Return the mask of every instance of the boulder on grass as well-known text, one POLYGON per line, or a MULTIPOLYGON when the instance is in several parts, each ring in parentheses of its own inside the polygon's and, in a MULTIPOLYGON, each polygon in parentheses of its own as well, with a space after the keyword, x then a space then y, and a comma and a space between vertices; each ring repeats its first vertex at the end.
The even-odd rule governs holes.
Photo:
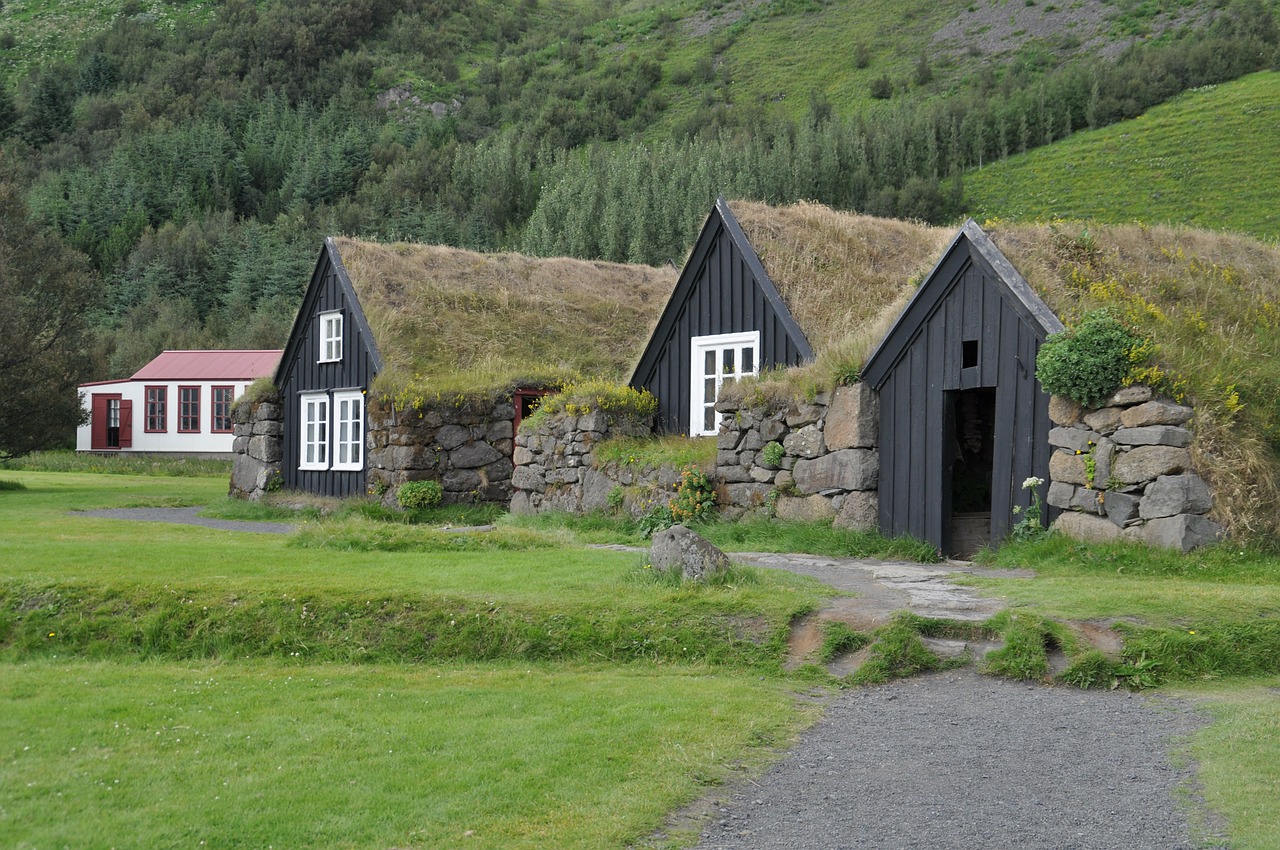
POLYGON ((663 531, 654 534, 651 541, 650 562, 654 569, 662 571, 679 570, 685 579, 702 581, 713 574, 727 569, 731 563, 725 553, 704 538, 682 525, 677 524, 663 531))

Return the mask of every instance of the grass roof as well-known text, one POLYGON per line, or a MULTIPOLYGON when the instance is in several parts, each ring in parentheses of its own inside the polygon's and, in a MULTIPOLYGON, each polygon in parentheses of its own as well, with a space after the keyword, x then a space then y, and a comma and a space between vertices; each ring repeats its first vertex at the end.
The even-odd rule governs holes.
MULTIPOLYGON (((1195 452, 1197 469, 1211 480, 1219 502, 1216 514, 1235 536, 1280 541, 1280 536, 1280 413, 1280 247, 1248 237, 1185 228, 1071 223, 1013 224, 996 221, 983 224, 991 238, 1067 326, 1091 309, 1110 307, 1156 342, 1153 363, 1136 377, 1192 404, 1197 408, 1195 452)), ((769 274, 816 351, 815 363, 733 388, 729 391, 778 399, 853 379, 956 230, 836 212, 812 203, 779 208, 734 201, 730 205, 769 274)))
POLYGON ((514 254, 482 254, 449 247, 412 244, 381 244, 340 237, 334 240, 386 364, 376 384, 380 392, 415 397, 486 394, 520 385, 547 386, 582 375, 624 381, 674 286, 676 274, 672 269, 558 258, 540 259, 514 254))

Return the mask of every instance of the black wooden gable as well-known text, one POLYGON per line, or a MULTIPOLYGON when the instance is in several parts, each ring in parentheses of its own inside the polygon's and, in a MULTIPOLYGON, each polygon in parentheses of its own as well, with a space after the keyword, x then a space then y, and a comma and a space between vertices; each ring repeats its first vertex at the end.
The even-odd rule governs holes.
POLYGON ((285 431, 282 442, 284 487, 326 495, 347 496, 364 494, 365 472, 299 470, 300 439, 300 395, 308 392, 366 389, 383 366, 382 358, 333 239, 326 239, 275 374, 275 383, 281 394, 285 418, 285 431), (343 315, 342 338, 343 357, 337 362, 319 362, 320 340, 319 315, 340 310, 343 315))
POLYGON ((812 349, 724 199, 720 197, 706 221, 632 377, 630 386, 647 389, 659 399, 658 429, 670 433, 688 433, 692 344, 693 337, 754 331, 760 331, 759 367, 765 368, 797 365, 813 357, 812 349))
POLYGON ((1048 478, 1048 398, 1035 379, 1035 359, 1046 336, 1063 330, 1063 325, 974 221, 967 221, 862 370, 862 376, 880 395, 880 523, 882 534, 910 534, 948 551, 955 513, 984 510, 983 505, 960 507, 962 494, 953 490, 959 468, 983 465, 989 491, 983 497, 990 510, 989 540, 995 544, 1006 536, 1014 520, 1013 508, 1030 505, 1031 494, 1021 486, 1028 477, 1048 478), (988 446, 980 459, 965 458, 967 441, 988 446))

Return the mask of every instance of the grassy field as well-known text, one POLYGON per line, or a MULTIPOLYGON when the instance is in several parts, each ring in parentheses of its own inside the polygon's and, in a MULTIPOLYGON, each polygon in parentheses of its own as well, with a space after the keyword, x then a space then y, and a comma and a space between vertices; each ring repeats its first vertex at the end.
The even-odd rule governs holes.
MULTIPOLYGON (((71 509, 221 503, 224 479, 4 470, 0 500, 0 832, 15 846, 331 846, 624 847, 652 833, 672 811, 712 786, 759 768, 816 716, 821 702, 796 696, 813 690, 816 673, 781 675, 782 639, 793 616, 820 603, 822 590, 808 582, 740 568, 723 583, 695 588, 655 579, 637 554, 585 549, 583 539, 634 539, 620 519, 500 521, 497 531, 469 538, 352 510, 340 518, 310 518, 296 535, 264 535, 76 516, 71 509)), ((994 566, 1032 566, 1038 578, 973 580, 1015 606, 994 628, 1014 645, 1005 675, 1042 675, 1025 658, 1069 637, 1068 623, 1115 621, 1127 645, 1091 684, 1151 687, 1171 681, 1213 719, 1191 742, 1208 804, 1225 817, 1234 847, 1264 848, 1280 828, 1274 801, 1280 750, 1276 671, 1280 670, 1280 559, 1224 546, 1183 558, 1130 546, 1090 547, 1051 538, 1007 546, 989 559, 994 566)), ((729 546, 824 551, 870 544, 786 523, 709 526, 729 546)), ((905 648, 919 644, 915 633, 949 633, 947 624, 908 618, 894 623, 905 648)))
POLYGON ((384 847, 585 848, 619 847, 659 826, 665 814, 788 738, 806 716, 779 680, 708 673, 704 670, 517 668, 501 666, 283 666, 275 663, 115 664, 50 661, 8 666, 0 680, 0 830, 8 847, 384 847))
POLYGON ((1067 219, 1095 220, 1112 223, 1168 223, 1241 232, 1271 240, 1280 239, 1280 135, 1274 131, 1280 116, 1280 72, 1260 72, 1234 82, 1188 92, 1138 118, 1095 131, 1081 132, 1050 146, 1002 161, 964 175, 969 210, 979 220, 995 218, 1017 221, 1067 219))

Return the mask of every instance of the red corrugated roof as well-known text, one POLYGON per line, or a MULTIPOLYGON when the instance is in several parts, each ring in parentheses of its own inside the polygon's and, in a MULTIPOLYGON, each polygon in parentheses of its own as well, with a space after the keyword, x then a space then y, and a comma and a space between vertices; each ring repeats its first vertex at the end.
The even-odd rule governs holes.
POLYGON ((134 374, 131 380, 251 380, 272 373, 281 356, 281 350, 194 350, 190 351, 165 351, 134 374))

